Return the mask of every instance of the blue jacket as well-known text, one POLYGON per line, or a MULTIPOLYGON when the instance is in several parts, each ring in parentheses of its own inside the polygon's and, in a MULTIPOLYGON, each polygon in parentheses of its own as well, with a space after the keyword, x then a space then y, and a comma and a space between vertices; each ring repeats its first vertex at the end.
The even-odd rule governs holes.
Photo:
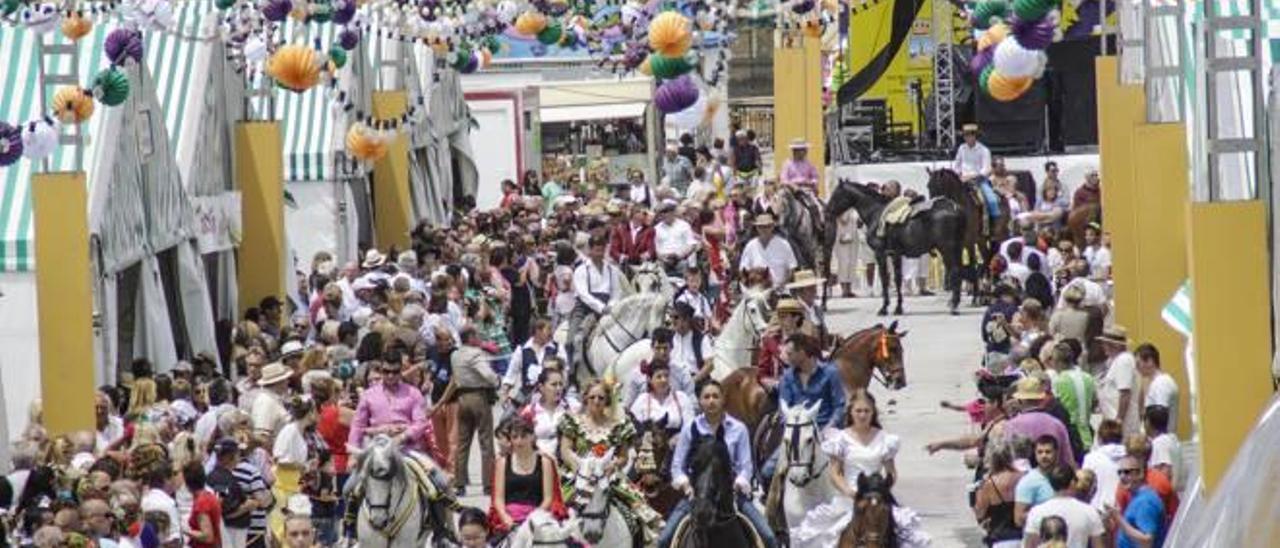
POLYGON ((831 421, 838 418, 844 409, 845 401, 845 394, 842 381, 834 365, 827 362, 819 362, 807 384, 802 386, 795 367, 787 368, 780 382, 779 391, 780 400, 791 406, 804 405, 811 405, 815 402, 822 403, 815 419, 821 428, 832 425, 831 421))

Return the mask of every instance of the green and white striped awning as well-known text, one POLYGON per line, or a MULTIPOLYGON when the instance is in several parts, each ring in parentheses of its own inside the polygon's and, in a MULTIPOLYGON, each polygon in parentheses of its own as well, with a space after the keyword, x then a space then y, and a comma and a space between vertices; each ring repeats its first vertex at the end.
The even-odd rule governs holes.
MULTIPOLYGON (((277 90, 274 118, 281 121, 283 134, 285 182, 313 182, 334 180, 338 175, 335 152, 344 149, 343 137, 347 125, 335 115, 323 85, 301 93, 296 93, 282 88, 277 90)), ((337 26, 332 24, 304 24, 290 20, 283 31, 291 43, 304 43, 325 52, 335 42, 338 32, 337 26)), ((351 81, 351 63, 338 72, 345 83, 351 81)), ((361 56, 350 55, 353 62, 361 56)))
POLYGON ((212 0, 188 0, 176 3, 174 16, 177 23, 177 33, 150 31, 146 33, 146 63, 151 72, 151 81, 155 87, 156 96, 164 112, 165 124, 168 131, 171 150, 177 150, 185 127, 193 127, 201 113, 198 101, 204 96, 194 92, 206 90, 193 89, 193 83, 203 82, 201 71, 208 70, 207 61, 196 63, 201 54, 207 56, 208 41, 219 39, 217 32, 219 13, 212 0))
POLYGON ((1189 339, 1193 331, 1191 295, 1192 296, 1191 280, 1186 280, 1161 311, 1162 319, 1173 329, 1189 339))

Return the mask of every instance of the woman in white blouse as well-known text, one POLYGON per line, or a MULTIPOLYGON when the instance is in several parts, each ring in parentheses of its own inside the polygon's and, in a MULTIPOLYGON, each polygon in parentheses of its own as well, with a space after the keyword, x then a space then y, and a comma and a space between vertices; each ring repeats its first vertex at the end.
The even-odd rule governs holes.
MULTIPOLYGON (((652 363, 641 366, 642 373, 648 377, 648 389, 636 398, 629 410, 635 421, 639 422, 666 421, 664 427, 669 430, 679 430, 691 423, 696 416, 693 398, 687 394, 671 389, 669 366, 665 363, 652 363)), ((670 440, 675 441, 674 435, 670 440)))
POLYGON ((536 388, 536 398, 521 410, 520 414, 532 423, 534 428, 535 446, 537 450, 548 455, 555 461, 559 461, 559 435, 558 430, 559 422, 566 413, 576 413, 580 406, 564 397, 565 381, 559 358, 551 357, 544 362, 544 368, 538 377, 536 388))

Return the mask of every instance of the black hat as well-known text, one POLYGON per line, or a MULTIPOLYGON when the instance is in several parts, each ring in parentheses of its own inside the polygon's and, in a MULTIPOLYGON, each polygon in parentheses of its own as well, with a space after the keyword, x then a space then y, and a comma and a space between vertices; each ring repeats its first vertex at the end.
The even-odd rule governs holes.
POLYGON ((672 308, 675 316, 680 318, 689 319, 693 318, 695 313, 693 307, 686 302, 681 301, 675 303, 672 308))

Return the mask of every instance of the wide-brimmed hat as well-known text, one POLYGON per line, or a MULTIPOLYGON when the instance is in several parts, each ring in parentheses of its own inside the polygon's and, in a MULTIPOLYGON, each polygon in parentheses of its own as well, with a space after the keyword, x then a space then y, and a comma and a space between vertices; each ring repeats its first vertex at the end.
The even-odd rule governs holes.
POLYGON ((1121 325, 1117 324, 1105 329, 1101 335, 1097 337, 1097 341, 1108 343, 1123 345, 1127 345, 1128 341, 1127 333, 1127 329, 1121 325))
POLYGON ((261 377, 258 381, 258 386, 269 386, 289 379, 292 375, 293 371, 280 362, 273 362, 262 368, 261 377))
POLYGON ((779 301, 775 309, 779 313, 786 312, 803 313, 804 309, 803 305, 799 300, 792 298, 784 298, 779 301))
POLYGON ((1085 290, 1079 285, 1071 285, 1063 290, 1063 299, 1068 302, 1075 303, 1081 302, 1085 296, 1085 290))
POLYGON ((366 252, 365 258, 362 264, 363 268, 369 269, 378 267, 384 264, 387 257, 376 249, 371 249, 366 252))
POLYGON ((280 349, 281 359, 287 359, 303 353, 305 349, 303 344, 295 339, 284 342, 280 349))
POLYGON ((1013 398, 1019 400, 1040 400, 1046 398, 1046 393, 1043 384, 1039 378, 1034 376, 1029 376, 1022 379, 1017 382, 1013 398))
POLYGON ((979 133, 979 125, 972 123, 962 125, 962 132, 967 133, 979 133))
POLYGON ((804 269, 795 272, 791 283, 786 284, 786 289, 797 289, 806 287, 819 286, 824 283, 827 279, 819 277, 812 270, 804 269))
POLYGON ((789 148, 793 150, 799 149, 803 149, 807 150, 811 145, 805 140, 801 138, 795 138, 790 141, 789 148))
POLYGON ((754 226, 775 226, 775 221, 772 215, 768 213, 765 213, 758 215, 754 218, 753 223, 754 226))

